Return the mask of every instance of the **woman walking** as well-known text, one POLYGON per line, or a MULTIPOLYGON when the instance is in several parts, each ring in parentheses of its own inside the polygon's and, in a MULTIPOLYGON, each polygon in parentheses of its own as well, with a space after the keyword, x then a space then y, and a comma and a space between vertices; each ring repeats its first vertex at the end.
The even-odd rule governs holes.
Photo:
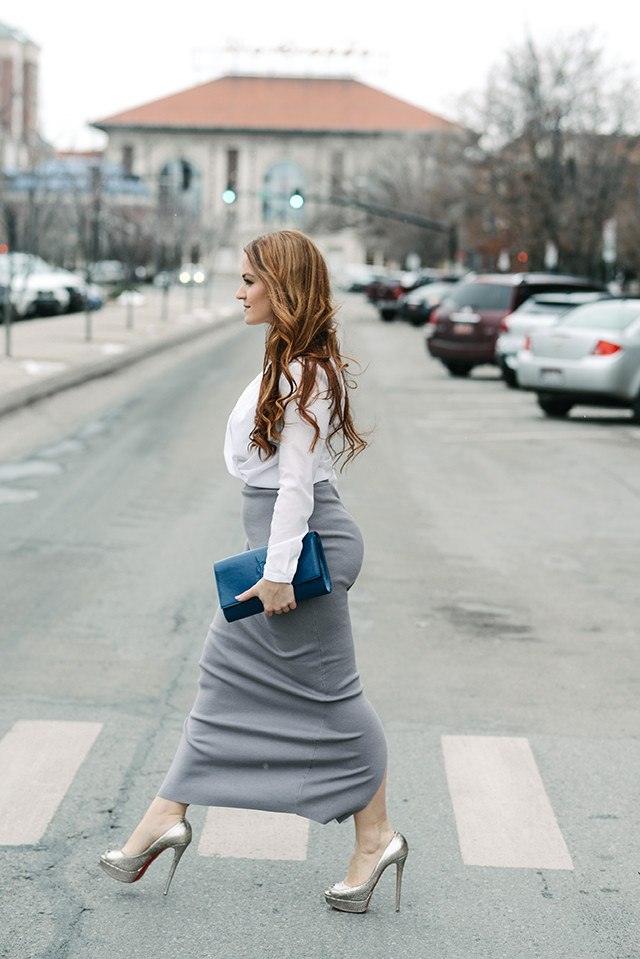
POLYGON ((157 795, 122 850, 105 852, 100 861, 105 873, 123 882, 137 881, 160 851, 175 850, 165 895, 179 859, 191 840, 191 828, 184 815, 189 804, 259 809, 296 814, 322 823, 354 817, 355 847, 345 880, 324 892, 327 903, 339 910, 364 913, 378 878, 389 864, 396 864, 396 909, 408 844, 388 823, 385 798, 386 742, 379 719, 363 692, 356 664, 346 594, 360 570, 363 552, 361 532, 337 495, 334 464, 344 456, 346 463, 367 446, 353 423, 349 401, 348 364, 339 351, 327 266, 313 242, 297 231, 279 231, 253 241, 245 248, 237 297, 243 304, 246 325, 267 327, 263 369, 242 393, 228 421, 224 453, 229 471, 244 482, 242 516, 249 550, 269 544, 263 577, 238 599, 260 598, 265 613, 227 623, 219 609, 210 628, 201 659, 199 690, 173 762, 157 795), (292 583, 304 536, 310 528, 320 533, 332 581, 332 593, 296 604, 292 583))

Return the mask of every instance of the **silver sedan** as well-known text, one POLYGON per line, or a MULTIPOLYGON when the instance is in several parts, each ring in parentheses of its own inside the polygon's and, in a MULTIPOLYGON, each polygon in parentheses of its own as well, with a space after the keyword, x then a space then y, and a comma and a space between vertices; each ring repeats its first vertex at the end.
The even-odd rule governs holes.
POLYGON ((518 382, 523 389, 536 391, 540 407, 548 416, 565 416, 575 404, 631 409, 636 421, 640 421, 640 299, 615 299, 601 301, 574 309, 554 327, 532 333, 518 356, 518 382))
POLYGON ((504 381, 509 387, 518 387, 518 354, 523 347, 527 336, 540 329, 555 325, 561 317, 572 309, 590 302, 609 297, 607 292, 582 291, 574 292, 559 291, 554 293, 536 294, 530 297, 510 314, 503 318, 501 325, 501 331, 496 343, 496 360, 501 369, 504 381))

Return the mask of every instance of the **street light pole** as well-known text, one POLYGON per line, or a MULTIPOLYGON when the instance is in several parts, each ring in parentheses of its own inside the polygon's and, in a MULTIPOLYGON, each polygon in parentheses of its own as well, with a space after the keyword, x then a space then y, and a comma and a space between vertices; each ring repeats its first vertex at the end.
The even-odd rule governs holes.
MULTIPOLYGON (((304 195, 300 190, 296 190, 292 195, 288 196, 289 203, 293 209, 300 209, 307 199, 316 203, 359 209, 376 216, 392 219, 444 234, 448 237, 449 254, 452 262, 457 252, 457 229, 455 225, 432 219, 422 215, 399 210, 346 195, 342 196, 304 195)), ((227 189, 223 194, 223 199, 226 204, 231 205, 238 199, 238 192, 227 189)), ((263 196, 260 192, 255 194, 255 196, 263 196)))
POLYGON ((400 221, 450 235, 452 227, 448 224, 417 214, 407 212, 350 197, 336 197, 330 196, 325 198, 312 196, 308 199, 335 205, 357 208, 375 215, 400 221))

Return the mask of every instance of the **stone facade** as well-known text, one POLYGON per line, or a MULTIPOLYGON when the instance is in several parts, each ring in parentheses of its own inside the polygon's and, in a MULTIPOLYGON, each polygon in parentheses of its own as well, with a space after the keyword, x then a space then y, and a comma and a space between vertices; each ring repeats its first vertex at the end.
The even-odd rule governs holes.
MULTIPOLYGON (((223 269, 236 262, 239 250, 250 237, 275 229, 290 227, 311 231, 333 263, 362 262, 372 253, 363 249, 363 241, 355 230, 348 227, 338 206, 325 202, 326 197, 339 196, 347 183, 357 182, 359 174, 365 177, 377 154, 383 163, 385 145, 378 138, 362 136, 346 138, 340 136, 233 133, 210 134, 169 132, 115 131, 110 134, 105 160, 129 167, 133 176, 140 178, 156 194, 162 227, 184 231, 183 258, 192 259, 188 246, 201 249, 200 258, 215 254, 217 265, 223 269), (288 196, 299 190, 305 201, 302 209, 292 209, 288 196), (222 197, 230 186, 237 197, 230 205, 222 197), (161 201, 164 193, 173 194, 167 204, 161 201), (180 178, 186 168, 188 181, 180 178)), ((166 238, 169 248, 172 244, 171 237, 166 238)))
POLYGON ((330 199, 344 201, 368 181, 372 170, 389 162, 390 151, 412 147, 420 140, 422 154, 434 138, 461 133, 456 125, 352 80, 243 77, 222 79, 93 124, 107 133, 106 162, 119 163, 130 175, 143 181, 156 197, 158 250, 158 266, 172 265, 171 260, 199 260, 211 268, 225 271, 236 268, 243 245, 255 235, 285 227, 299 228, 312 235, 336 270, 352 263, 380 261, 383 252, 366 243, 357 227, 362 215, 330 199), (288 198, 298 192, 305 199, 302 208, 293 210, 288 198))

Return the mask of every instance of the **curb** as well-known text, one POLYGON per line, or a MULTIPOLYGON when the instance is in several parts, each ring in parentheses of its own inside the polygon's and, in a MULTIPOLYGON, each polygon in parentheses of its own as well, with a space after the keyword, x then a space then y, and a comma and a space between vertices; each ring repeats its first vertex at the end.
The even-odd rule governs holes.
POLYGON ((134 347, 122 354, 93 362, 79 365, 10 391, 5 395, 0 397, 0 416, 32 404, 40 400, 95 379, 106 376, 170 348, 174 346, 178 346, 219 330, 237 320, 235 317, 224 317, 190 330, 163 338, 151 343, 134 347))

